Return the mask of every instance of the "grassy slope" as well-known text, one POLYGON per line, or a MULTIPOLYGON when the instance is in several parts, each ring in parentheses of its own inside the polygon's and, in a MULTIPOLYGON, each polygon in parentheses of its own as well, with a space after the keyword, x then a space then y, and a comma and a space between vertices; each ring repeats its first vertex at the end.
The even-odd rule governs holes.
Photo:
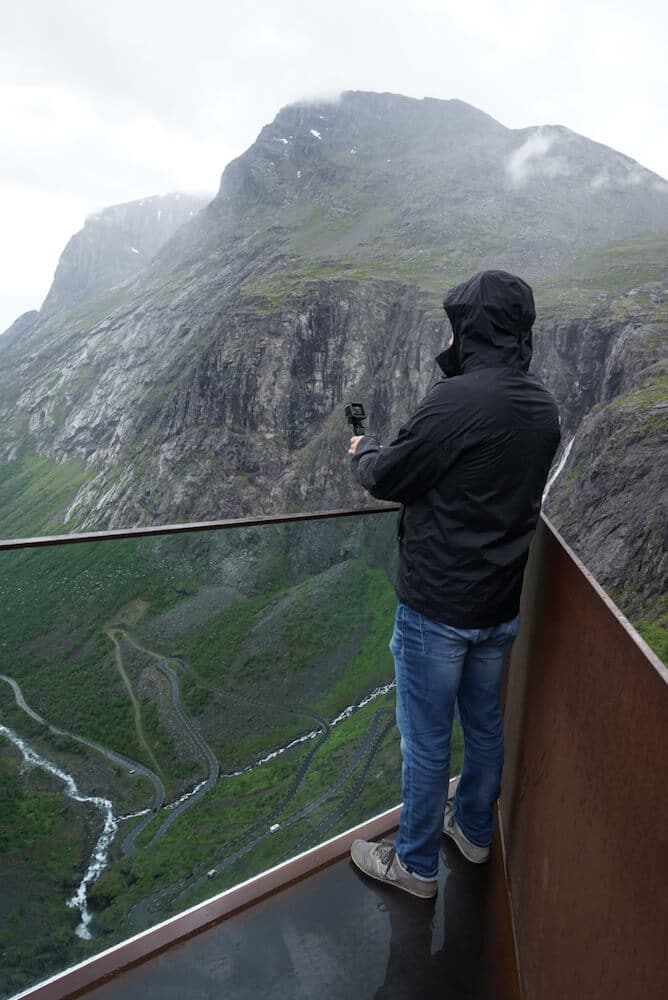
POLYGON ((657 235, 614 242, 581 254, 552 282, 543 282, 536 285, 536 299, 539 310, 548 311, 559 307, 565 296, 568 303, 580 305, 585 311, 597 305, 597 295, 621 296, 632 289, 645 283, 665 279, 666 269, 665 262, 668 258, 668 236, 657 235))
POLYGON ((3 553, 0 565, 0 595, 6 613, 0 625, 0 636, 4 646, 4 671, 20 682, 27 700, 50 721, 56 722, 118 750, 142 757, 133 735, 130 706, 119 684, 113 681, 112 647, 104 628, 118 610, 134 599, 142 596, 157 613, 179 600, 178 590, 192 585, 192 580, 182 579, 177 567, 169 565, 166 573, 159 573, 148 542, 118 541, 3 553), (100 703, 98 683, 105 685, 105 702, 100 703), (77 700, 72 703, 71 690, 77 690, 77 700))
POLYGON ((638 632, 665 664, 668 664, 668 603, 665 599, 662 603, 663 613, 644 621, 641 620, 636 622, 636 627, 638 632))
POLYGON ((25 448, 14 461, 0 465, 0 538, 26 537, 30 535, 56 533, 63 528, 62 524, 64 512, 78 489, 90 475, 78 461, 71 461, 58 464, 25 448))

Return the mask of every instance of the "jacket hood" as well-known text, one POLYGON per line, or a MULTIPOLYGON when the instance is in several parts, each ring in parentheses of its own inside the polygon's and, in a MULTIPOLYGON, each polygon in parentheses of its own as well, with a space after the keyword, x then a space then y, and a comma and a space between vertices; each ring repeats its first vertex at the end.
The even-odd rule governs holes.
POLYGON ((531 329, 536 316, 532 288, 519 277, 503 271, 491 270, 481 272, 447 292, 444 299, 444 308, 453 329, 454 339, 449 349, 439 354, 436 361, 447 376, 458 375, 477 367, 508 366, 527 371, 532 357, 532 344, 531 329))

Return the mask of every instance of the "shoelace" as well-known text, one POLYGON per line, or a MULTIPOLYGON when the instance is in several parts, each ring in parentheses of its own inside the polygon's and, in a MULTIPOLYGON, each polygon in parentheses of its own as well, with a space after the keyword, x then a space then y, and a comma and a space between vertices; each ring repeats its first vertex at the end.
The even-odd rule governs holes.
POLYGON ((396 852, 395 845, 390 842, 382 842, 377 845, 375 853, 382 864, 386 865, 385 875, 388 872, 393 862, 396 852))

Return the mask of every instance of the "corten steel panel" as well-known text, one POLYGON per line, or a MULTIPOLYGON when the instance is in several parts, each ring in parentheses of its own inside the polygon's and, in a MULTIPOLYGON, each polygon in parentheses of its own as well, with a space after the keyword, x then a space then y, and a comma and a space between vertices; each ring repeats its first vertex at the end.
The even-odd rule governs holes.
POLYGON ((501 804, 509 881, 525 1000, 657 1000, 668 996, 668 951, 665 940, 668 917, 668 759, 664 737, 668 731, 668 672, 634 631, 548 523, 543 520, 537 532, 525 583, 523 632, 513 651, 506 703, 506 767, 501 804))

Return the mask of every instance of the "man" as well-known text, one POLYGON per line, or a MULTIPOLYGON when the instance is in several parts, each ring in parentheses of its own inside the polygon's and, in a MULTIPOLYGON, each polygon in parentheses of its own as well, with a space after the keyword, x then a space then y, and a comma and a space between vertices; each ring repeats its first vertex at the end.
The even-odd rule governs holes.
POLYGON ((528 372, 532 352, 531 329, 536 315, 532 290, 522 279, 502 271, 485 271, 447 292, 443 305, 454 333, 449 348, 435 359, 447 377, 434 385, 394 442, 382 449, 372 436, 352 437, 349 450, 355 477, 375 498, 400 502, 398 604, 390 648, 395 661, 398 726, 401 734, 403 807, 396 844, 355 841, 350 849, 353 861, 364 873, 422 898, 436 895, 441 832, 449 835, 469 862, 487 861, 494 828, 493 807, 500 790, 504 748, 500 696, 504 658, 519 628, 519 599, 529 545, 540 512, 542 493, 560 437, 557 403, 539 379, 528 372), (466 745, 460 781, 453 801, 446 803, 449 775, 451 730, 456 701, 466 745))

